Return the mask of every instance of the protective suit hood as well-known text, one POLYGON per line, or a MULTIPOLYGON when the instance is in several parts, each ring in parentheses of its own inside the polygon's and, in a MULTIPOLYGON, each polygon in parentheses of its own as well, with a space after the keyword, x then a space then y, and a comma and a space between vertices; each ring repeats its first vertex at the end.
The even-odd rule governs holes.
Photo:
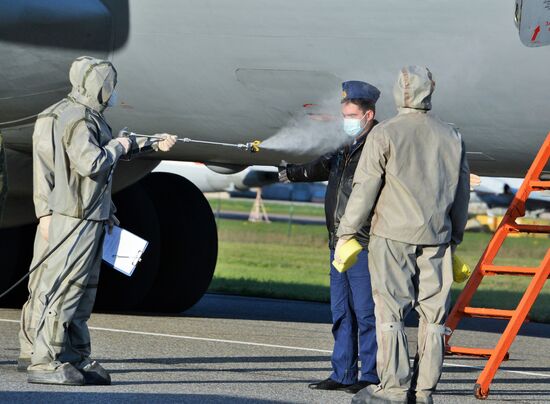
POLYGON ((393 92, 396 105, 399 108, 406 108, 426 111, 431 109, 431 96, 434 90, 435 84, 432 78, 432 74, 427 68, 418 66, 407 66, 402 68, 395 83, 393 92))
POLYGON ((117 82, 117 72, 111 62, 86 56, 83 56, 76 59, 73 63, 70 70, 70 80, 73 88, 69 95, 76 101, 94 110, 101 112, 106 108, 108 100, 113 92, 117 82))

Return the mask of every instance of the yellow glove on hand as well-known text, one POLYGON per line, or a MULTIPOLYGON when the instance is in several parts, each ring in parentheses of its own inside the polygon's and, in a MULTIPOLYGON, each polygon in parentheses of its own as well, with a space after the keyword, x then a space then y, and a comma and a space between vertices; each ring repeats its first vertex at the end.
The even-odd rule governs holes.
POLYGON ((452 264, 453 266, 453 280, 458 283, 462 283, 468 279, 472 272, 471 268, 459 257, 455 254, 453 254, 452 264))
POLYGON ((357 257, 362 250, 362 246, 358 243, 356 239, 352 238, 348 240, 339 239, 338 243, 337 243, 334 256, 333 265, 336 269, 338 271, 342 273, 348 270, 352 266, 356 263, 357 257))

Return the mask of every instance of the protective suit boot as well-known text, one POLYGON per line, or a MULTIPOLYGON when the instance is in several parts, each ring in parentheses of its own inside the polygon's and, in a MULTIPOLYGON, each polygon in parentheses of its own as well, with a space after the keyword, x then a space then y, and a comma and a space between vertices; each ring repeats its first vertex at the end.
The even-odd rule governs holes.
POLYGON ((28 383, 43 384, 67 385, 80 386, 85 385, 85 379, 81 372, 69 363, 64 363, 53 370, 29 370, 27 378, 28 383))
POLYGON ((353 396, 352 400, 352 404, 408 404, 407 394, 400 395, 388 394, 379 386, 371 385, 363 389, 353 396))
POLYGON ((109 373, 96 361, 84 360, 79 364, 75 365, 84 377, 86 385, 111 385, 111 378, 109 373))
POLYGON ((26 372, 28 367, 31 365, 31 358, 29 357, 19 357, 17 360, 17 371, 20 372, 26 372))
POLYGON ((351 394, 355 394, 371 385, 376 384, 371 382, 365 381, 358 381, 358 382, 350 386, 345 389, 346 392, 351 394))

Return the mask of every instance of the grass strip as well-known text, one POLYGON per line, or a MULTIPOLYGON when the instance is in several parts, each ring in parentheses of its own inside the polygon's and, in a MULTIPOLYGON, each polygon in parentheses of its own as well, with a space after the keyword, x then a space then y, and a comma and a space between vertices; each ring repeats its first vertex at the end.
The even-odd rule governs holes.
MULTIPOLYGON (((219 255, 217 268, 210 290, 220 292, 241 295, 329 302, 329 253, 327 245, 328 236, 324 226, 314 225, 294 225, 290 227, 285 223, 252 223, 244 221, 218 220, 219 241, 219 255)), ((511 309, 516 307, 531 278, 508 276, 486 277, 472 303, 476 307, 511 309)), ((550 239, 534 238, 511 238, 506 241, 495 263, 501 265, 510 264, 524 266, 538 266, 550 244, 550 239)), ((459 248, 458 253, 468 264, 474 267, 492 235, 484 233, 466 233, 464 241, 459 248)), ((547 282, 530 313, 533 321, 550 322, 550 286, 547 282)), ((453 284, 452 292, 454 300, 465 284, 453 284)))
MULTIPOLYGON (((324 217, 324 207, 321 205, 294 203, 289 202, 285 203, 270 201, 264 201, 267 213, 288 215, 292 214, 301 216, 324 217)), ((209 196, 208 200, 214 213, 218 211, 230 211, 247 213, 251 211, 254 201, 253 199, 248 200, 244 199, 239 199, 235 200, 231 199, 224 199, 210 198, 209 196)))

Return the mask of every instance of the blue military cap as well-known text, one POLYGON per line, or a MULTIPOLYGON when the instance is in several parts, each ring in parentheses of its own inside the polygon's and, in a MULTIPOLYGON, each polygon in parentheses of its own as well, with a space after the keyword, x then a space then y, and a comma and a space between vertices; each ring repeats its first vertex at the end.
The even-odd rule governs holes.
POLYGON ((368 83, 360 81, 347 81, 342 83, 342 101, 350 99, 365 99, 370 101, 375 104, 380 95, 380 90, 374 86, 368 83))

